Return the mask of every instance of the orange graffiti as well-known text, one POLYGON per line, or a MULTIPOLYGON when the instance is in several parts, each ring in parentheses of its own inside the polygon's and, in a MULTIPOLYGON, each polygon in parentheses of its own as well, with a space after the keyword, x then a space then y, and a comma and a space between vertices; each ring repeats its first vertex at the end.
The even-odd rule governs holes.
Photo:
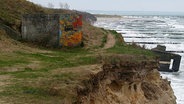
POLYGON ((61 30, 60 39, 60 44, 63 46, 70 46, 68 47, 76 46, 80 44, 82 40, 82 33, 81 29, 82 27, 82 17, 80 14, 79 16, 77 15, 70 16, 72 15, 68 16, 66 16, 61 18, 60 21, 60 32, 61 30))

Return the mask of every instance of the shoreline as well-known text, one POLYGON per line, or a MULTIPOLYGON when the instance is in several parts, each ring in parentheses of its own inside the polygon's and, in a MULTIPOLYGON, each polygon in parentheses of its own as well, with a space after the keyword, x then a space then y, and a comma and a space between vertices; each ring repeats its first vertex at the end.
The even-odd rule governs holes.
POLYGON ((103 14, 95 14, 93 15, 97 18, 122 18, 122 16, 120 15, 115 15, 103 14))
MULTIPOLYGON (((19 103, 23 104, 27 103, 42 104, 84 104, 88 103, 95 104, 128 104, 133 103, 138 104, 145 104, 150 103, 155 104, 159 103, 164 104, 175 104, 176 100, 175 96, 168 80, 166 79, 162 79, 157 69, 158 67, 158 61, 154 54, 150 51, 136 45, 127 45, 123 39, 122 35, 112 30, 106 30, 102 28, 94 27, 90 23, 95 21, 97 18, 90 14, 83 13, 83 23, 81 31, 83 32, 83 43, 80 47, 70 48, 65 47, 57 49, 48 47, 41 47, 41 45, 18 41, 8 37, 8 32, 3 29, 0 29, 0 45, 1 49, 0 62, 0 77, 1 81, 0 86, 0 100, 1 104, 13 103, 19 103)), ((16 6, 19 5, 26 5, 25 8, 19 8, 9 7, 9 3, 5 2, 7 0, 0 0, 1 4, 0 8, 7 8, 2 10, 6 15, 1 17, 4 23, 19 32, 20 32, 19 27, 21 27, 21 18, 24 9, 28 14, 39 13, 43 13, 47 14, 51 13, 61 13, 65 11, 67 13, 76 13, 76 11, 68 10, 61 10, 47 9, 43 8, 25 0, 21 2, 16 2, 19 0, 12 0, 11 4, 16 6), (12 23, 17 23, 14 25, 9 25, 12 23)), ((109 20, 113 20, 112 18, 120 19, 118 18, 122 16, 114 16, 100 15, 102 16, 109 17, 109 20)), ((46 37, 45 41, 48 42, 53 37, 42 35, 46 37)), ((46 44, 43 41, 42 45, 46 44)))

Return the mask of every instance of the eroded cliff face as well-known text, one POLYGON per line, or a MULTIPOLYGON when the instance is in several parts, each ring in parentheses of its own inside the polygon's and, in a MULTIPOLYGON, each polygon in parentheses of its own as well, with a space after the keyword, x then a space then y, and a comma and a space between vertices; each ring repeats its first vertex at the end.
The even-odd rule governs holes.
POLYGON ((176 98, 170 85, 170 82, 165 79, 161 79, 159 72, 157 71, 158 65, 158 61, 141 61, 137 62, 133 61, 123 61, 120 56, 120 60, 112 62, 106 63, 103 66, 103 70, 98 73, 94 75, 92 75, 91 79, 88 81, 84 82, 84 87, 78 88, 78 94, 79 98, 78 99, 77 104, 176 104, 176 98))

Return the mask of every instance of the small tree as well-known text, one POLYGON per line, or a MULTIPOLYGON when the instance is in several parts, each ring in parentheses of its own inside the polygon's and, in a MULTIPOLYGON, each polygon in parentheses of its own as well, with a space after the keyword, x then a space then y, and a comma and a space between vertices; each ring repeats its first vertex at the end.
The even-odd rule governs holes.
POLYGON ((63 7, 65 8, 63 9, 69 9, 70 7, 66 2, 63 7))
POLYGON ((48 8, 54 8, 54 5, 52 3, 48 3, 48 8))
POLYGON ((60 9, 63 9, 64 8, 64 4, 63 3, 59 3, 60 9))

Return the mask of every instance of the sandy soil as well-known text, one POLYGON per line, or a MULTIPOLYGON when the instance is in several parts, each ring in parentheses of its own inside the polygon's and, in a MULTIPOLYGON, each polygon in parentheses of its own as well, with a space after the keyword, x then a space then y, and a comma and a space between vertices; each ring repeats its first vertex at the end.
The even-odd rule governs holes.
POLYGON ((113 35, 112 34, 108 34, 107 39, 107 41, 103 49, 107 49, 113 47, 114 46, 116 41, 113 35))

